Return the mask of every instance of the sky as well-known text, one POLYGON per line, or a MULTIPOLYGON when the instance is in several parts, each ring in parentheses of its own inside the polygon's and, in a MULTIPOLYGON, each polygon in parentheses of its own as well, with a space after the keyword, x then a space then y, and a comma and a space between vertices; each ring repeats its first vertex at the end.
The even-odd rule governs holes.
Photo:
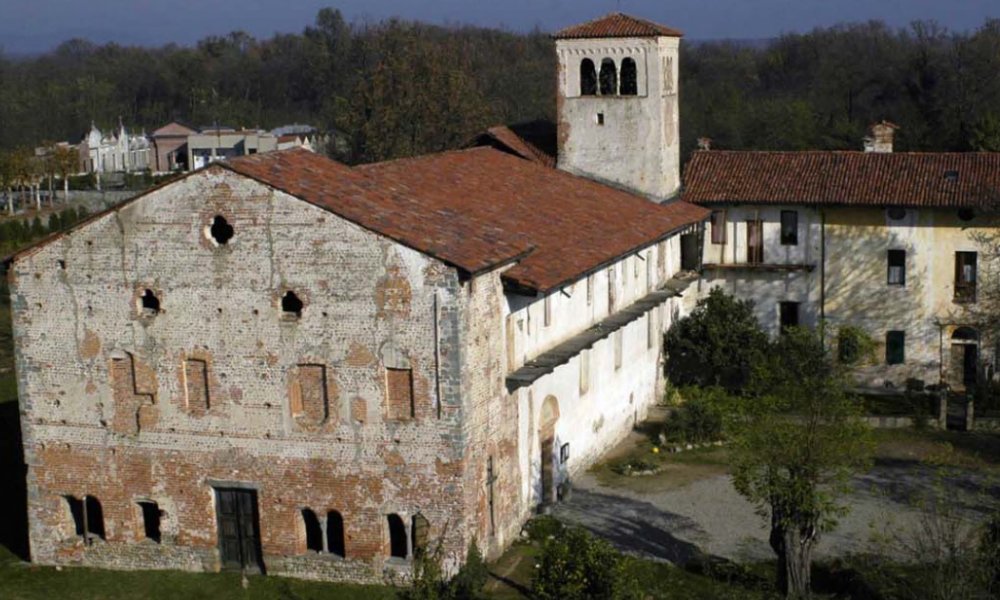
POLYGON ((582 22, 616 9, 683 30, 689 39, 760 39, 849 21, 882 20, 899 28, 914 20, 935 20, 954 30, 976 29, 988 17, 1000 17, 1000 0, 0 0, 0 45, 9 53, 30 53, 48 50, 67 38, 82 37, 97 42, 115 41, 124 44, 157 45, 172 42, 189 45, 208 35, 244 30, 258 37, 267 37, 276 32, 298 32, 313 21, 318 9, 329 6, 339 8, 349 20, 375 20, 395 16, 438 24, 457 23, 526 30, 536 27, 549 31, 582 22))

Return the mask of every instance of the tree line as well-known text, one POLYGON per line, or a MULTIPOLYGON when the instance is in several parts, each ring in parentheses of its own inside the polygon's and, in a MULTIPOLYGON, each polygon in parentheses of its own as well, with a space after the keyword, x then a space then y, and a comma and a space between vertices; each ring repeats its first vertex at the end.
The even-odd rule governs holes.
MULTIPOLYGON (((24 59, 0 58, 0 150, 35 146, 47 141, 78 140, 94 121, 104 129, 116 127, 119 119, 148 131, 176 117, 196 125, 273 128, 290 122, 310 123, 335 134, 331 150, 335 157, 355 164, 452 148, 489 125, 555 117, 556 59, 552 37, 538 30, 525 33, 466 26, 435 26, 395 19, 373 22, 347 22, 338 10, 324 8, 304 31, 259 39, 242 32, 204 38, 194 47, 169 46, 145 48, 71 40, 45 55, 24 59)), ((858 149, 870 123, 886 119, 901 125, 897 146, 904 150, 1000 150, 1000 20, 988 20, 975 31, 954 32, 930 21, 895 30, 878 21, 842 25, 782 36, 761 45, 732 42, 685 42, 681 59, 682 144, 685 155, 695 148, 697 137, 710 137, 719 149, 858 149)))

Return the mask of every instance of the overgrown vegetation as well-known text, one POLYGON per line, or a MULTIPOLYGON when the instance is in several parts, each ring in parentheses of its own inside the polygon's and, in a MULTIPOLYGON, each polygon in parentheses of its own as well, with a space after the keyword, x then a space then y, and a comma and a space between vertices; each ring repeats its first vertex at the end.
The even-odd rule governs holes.
POLYGON ((531 595, 536 600, 637 600, 642 597, 635 579, 628 570, 626 558, 606 541, 592 536, 581 528, 564 528, 556 535, 547 536, 543 541, 535 575, 531 583, 531 595))
MULTIPOLYGON (((14 218, 0 222, 0 256, 6 256, 51 234, 71 227, 88 216, 88 212, 85 207, 81 206, 76 208, 69 208, 50 214, 47 221, 44 225, 39 215, 30 220, 14 218)), ((4 301, 8 301, 6 286, 1 291, 4 295, 4 301)))
POLYGON ((681 442, 689 444, 719 441, 723 439, 723 417, 725 408, 730 402, 729 393, 724 389, 716 386, 705 388, 691 386, 678 391, 680 402, 669 416, 662 428, 663 438, 668 442, 681 442))

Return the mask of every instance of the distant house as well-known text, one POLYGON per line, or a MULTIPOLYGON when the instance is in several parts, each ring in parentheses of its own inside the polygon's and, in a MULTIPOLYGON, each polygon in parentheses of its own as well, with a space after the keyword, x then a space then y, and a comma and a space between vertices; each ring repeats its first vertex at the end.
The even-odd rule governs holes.
POLYGON ((189 170, 195 170, 217 161, 242 156, 275 151, 278 147, 278 138, 270 133, 258 130, 250 130, 238 131, 227 127, 213 126, 204 128, 198 133, 189 135, 187 139, 187 163, 189 170))
POLYGON ((180 121, 175 120, 155 130, 150 137, 154 152, 154 159, 153 170, 159 172, 167 172, 186 169, 188 156, 187 150, 188 136, 198 134, 197 129, 180 121))

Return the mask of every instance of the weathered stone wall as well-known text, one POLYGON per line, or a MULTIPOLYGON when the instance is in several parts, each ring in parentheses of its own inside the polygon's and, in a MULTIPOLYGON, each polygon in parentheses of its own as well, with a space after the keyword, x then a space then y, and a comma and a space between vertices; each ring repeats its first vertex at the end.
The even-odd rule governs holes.
MULTIPOLYGON (((386 514, 398 513, 408 525, 418 512, 430 520, 432 536, 441 536, 447 524, 464 519, 463 444, 459 337, 463 306, 456 272, 442 264, 342 220, 332 214, 217 167, 163 188, 17 260, 11 273, 19 385, 29 490, 32 559, 47 564, 70 562, 125 568, 216 569, 218 558, 213 486, 230 481, 257 489, 263 554, 268 572, 363 581, 405 578, 408 567, 389 559, 386 514), (346 560, 306 553, 301 509, 340 511, 346 525, 346 560), (84 548, 75 532, 66 497, 96 496, 103 505, 107 541, 84 548), (387 368, 412 369, 414 418, 390 421, 386 404, 387 368), (139 500, 155 500, 163 512, 163 544, 144 541, 139 500), (214 216, 222 214, 235 229, 231 242, 218 247, 207 233, 214 216), (281 296, 290 289, 305 303, 300 318, 281 312, 281 296), (293 416, 292 396, 327 406, 293 416), (139 308, 146 289, 158 296, 159 314, 139 308), (326 390, 317 391, 314 377, 299 381, 303 373, 322 373, 326 390)), ((466 540, 461 527, 447 529, 446 548, 461 548, 466 540)))

